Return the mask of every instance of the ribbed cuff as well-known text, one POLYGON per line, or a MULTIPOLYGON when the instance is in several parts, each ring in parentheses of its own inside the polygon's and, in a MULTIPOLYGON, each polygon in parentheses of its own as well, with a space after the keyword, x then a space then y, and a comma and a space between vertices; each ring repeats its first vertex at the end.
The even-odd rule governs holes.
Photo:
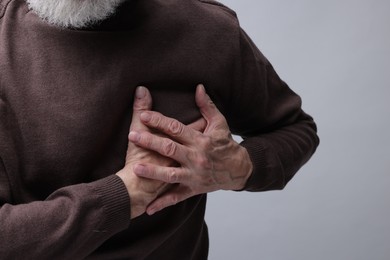
POLYGON ((246 148, 251 159, 253 164, 253 171, 251 176, 248 180, 244 190, 251 191, 260 191, 279 190, 284 188, 285 184, 285 180, 283 170, 283 168, 280 163, 278 156, 273 149, 265 144, 263 138, 251 137, 253 138, 248 138, 241 143, 242 146, 246 148))
POLYGON ((253 170, 251 175, 248 179, 246 184, 243 190, 252 191, 257 191, 261 185, 263 181, 262 178, 264 174, 264 170, 266 167, 265 149, 263 145, 259 145, 259 143, 257 142, 252 142, 247 139, 240 143, 247 151, 249 155, 253 165, 253 170))
POLYGON ((105 221, 102 224, 102 228, 107 230, 114 231, 119 231, 127 228, 130 223, 130 199, 126 188, 122 180, 116 175, 112 175, 94 182, 94 189, 100 197, 102 204, 103 209, 105 213, 106 217, 105 221))

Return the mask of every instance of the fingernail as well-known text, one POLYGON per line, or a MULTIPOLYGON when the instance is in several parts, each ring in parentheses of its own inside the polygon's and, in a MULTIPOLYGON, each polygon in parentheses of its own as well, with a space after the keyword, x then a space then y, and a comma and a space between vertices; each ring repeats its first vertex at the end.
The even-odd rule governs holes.
POLYGON ((145 122, 149 122, 151 120, 151 116, 150 113, 146 112, 142 112, 140 116, 141 120, 145 122))
POLYGON ((202 90, 200 91, 206 93, 205 88, 203 84, 198 84, 198 86, 196 86, 200 89, 198 90, 202 90))
POLYGON ((129 133, 129 140, 133 142, 138 142, 140 140, 140 136, 139 133, 132 131, 129 133))
POLYGON ((143 98, 146 96, 146 89, 144 87, 140 86, 138 88, 137 86, 136 92, 136 96, 138 99, 142 99, 143 98))

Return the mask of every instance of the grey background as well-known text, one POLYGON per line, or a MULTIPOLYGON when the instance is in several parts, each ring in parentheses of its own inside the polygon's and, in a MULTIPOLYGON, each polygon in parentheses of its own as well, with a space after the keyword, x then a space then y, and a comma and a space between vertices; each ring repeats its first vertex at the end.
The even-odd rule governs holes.
POLYGON ((243 27, 274 66, 280 75, 303 99, 303 108, 316 119, 322 144, 315 155, 302 169, 283 191, 256 193, 217 192, 210 194, 206 218, 209 225, 211 243, 210 248, 210 260, 242 259, 292 260, 390 260, 390 205, 389 201, 390 173, 390 104, 390 0, 330 0, 326 1, 298 0, 224 0, 221 1, 236 11, 243 27))

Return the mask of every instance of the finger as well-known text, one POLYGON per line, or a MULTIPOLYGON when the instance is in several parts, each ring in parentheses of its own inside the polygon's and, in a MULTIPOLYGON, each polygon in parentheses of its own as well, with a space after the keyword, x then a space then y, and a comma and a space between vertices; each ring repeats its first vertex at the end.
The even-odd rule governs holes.
POLYGON ((203 117, 187 125, 189 127, 197 131, 203 132, 205 129, 207 125, 207 122, 206 121, 203 117))
POLYGON ((226 121, 224 117, 218 109, 211 99, 207 94, 203 85, 199 84, 196 89, 196 93, 195 97, 196 103, 199 108, 201 113, 207 122, 208 126, 213 125, 217 125, 223 123, 227 122, 226 121))
POLYGON ((133 170, 135 174, 139 177, 160 181, 165 183, 169 183, 173 184, 178 183, 184 183, 188 180, 188 176, 181 168, 175 167, 167 167, 151 164, 138 164, 134 166, 133 170))
POLYGON ((163 137, 144 131, 145 132, 131 131, 129 135, 129 140, 133 143, 140 147, 150 150, 154 151, 166 157, 170 158, 179 163, 182 164, 187 162, 186 157, 188 148, 168 138, 163 137))
POLYGON ((193 196, 192 192, 191 191, 188 187, 182 185, 178 185, 169 190, 155 200, 147 207, 146 212, 148 215, 152 215, 161 210, 170 206, 176 205, 176 204, 185 200, 193 196))
POLYGON ((134 129, 142 130, 140 129, 147 130, 147 126, 143 125, 140 119, 140 114, 145 111, 150 110, 152 106, 152 98, 147 88, 142 86, 138 86, 135 92, 133 107, 133 111, 132 120, 130 127, 130 130, 136 130, 134 129))
POLYGON ((191 128, 187 126, 175 119, 171 118, 165 116, 160 113, 152 111, 148 111, 141 113, 140 117, 142 122, 146 125, 152 128, 156 129, 178 141, 183 144, 193 144, 196 142, 196 138, 201 136, 202 133, 191 128))

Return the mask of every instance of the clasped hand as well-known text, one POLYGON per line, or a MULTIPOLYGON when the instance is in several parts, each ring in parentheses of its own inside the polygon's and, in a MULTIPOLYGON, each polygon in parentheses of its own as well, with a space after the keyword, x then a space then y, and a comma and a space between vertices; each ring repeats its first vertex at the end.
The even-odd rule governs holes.
MULTIPOLYGON (((155 182, 155 188, 158 192, 154 194, 155 198, 146 206, 146 212, 150 215, 169 206, 173 205, 193 196, 218 190, 239 190, 243 188, 252 171, 252 164, 246 149, 238 144, 232 137, 226 120, 206 93, 203 86, 199 85, 196 90, 195 99, 204 120, 199 120, 191 125, 187 126, 176 120, 165 116, 159 113, 145 109, 139 112, 137 122, 138 127, 131 127, 129 137, 129 145, 135 145, 140 149, 161 155, 158 160, 138 160, 132 164, 134 174, 140 178, 155 182), (156 130, 162 134, 155 134, 156 130)), ((131 155, 128 154, 127 161, 131 161, 131 155)), ((145 88, 146 96, 150 95, 145 88)))

